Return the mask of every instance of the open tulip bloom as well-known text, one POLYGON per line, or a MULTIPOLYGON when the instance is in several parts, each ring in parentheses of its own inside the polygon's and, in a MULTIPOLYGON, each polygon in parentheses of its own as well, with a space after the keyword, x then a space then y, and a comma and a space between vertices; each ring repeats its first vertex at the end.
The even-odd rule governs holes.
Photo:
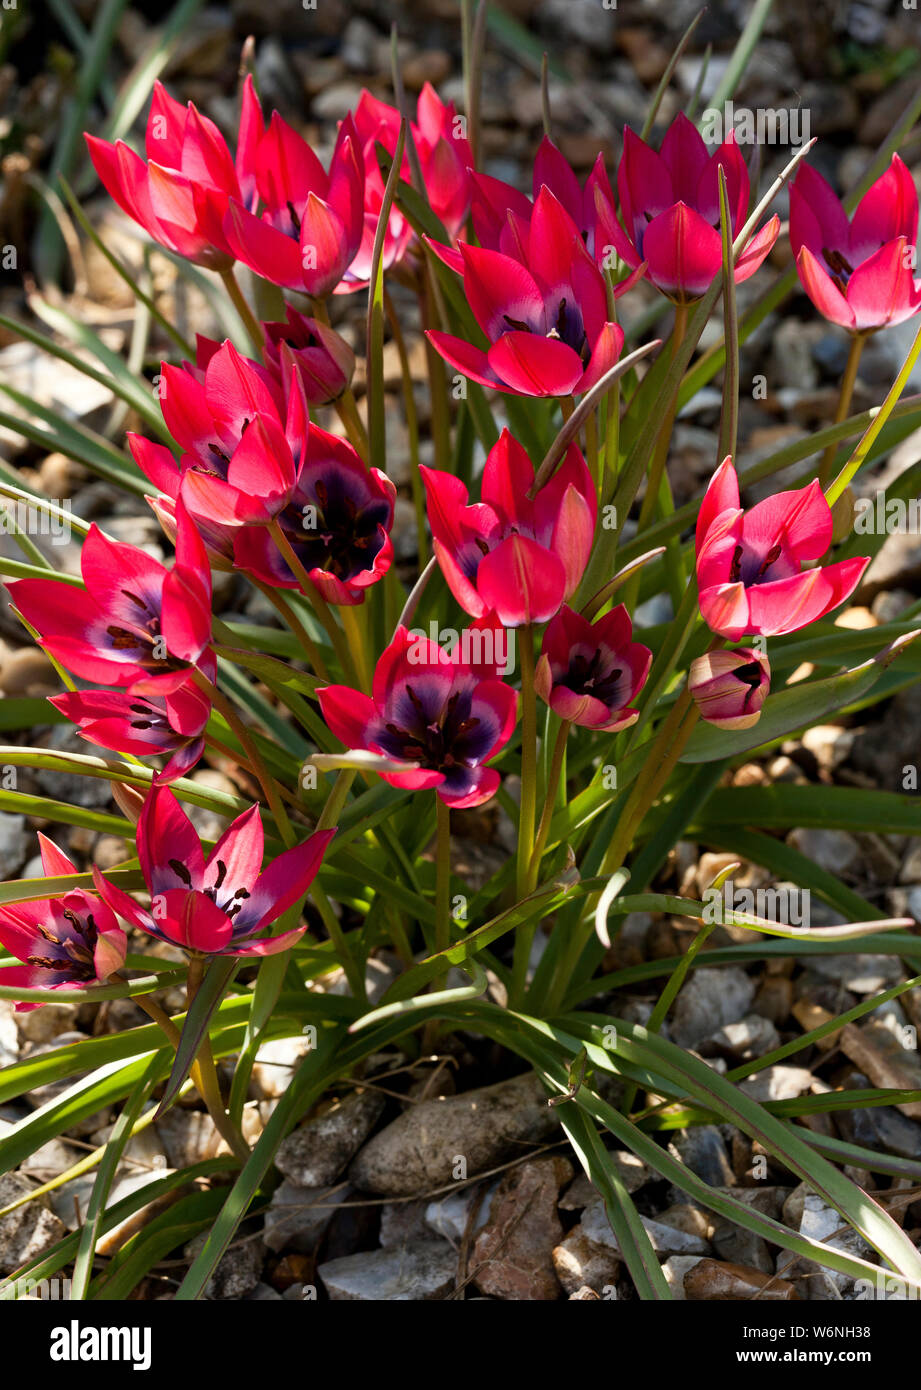
MULTIPOLYGON (((161 695, 147 696, 123 689, 67 692, 48 701, 77 726, 87 741, 118 752, 142 757, 160 754, 169 755, 167 762, 154 781, 170 782, 190 771, 199 761, 204 750, 204 731, 211 712, 211 701, 190 677, 161 695)), ((201 669, 211 683, 216 678, 216 664, 213 659, 202 659, 201 669)))
POLYGON ((632 626, 625 608, 620 605, 592 623, 564 604, 545 630, 540 658, 536 666, 535 681, 537 692, 560 718, 580 726, 609 733, 618 732, 636 721, 639 711, 628 707, 645 682, 653 655, 647 647, 632 641, 632 626))
POLYGON ((726 458, 711 480, 699 512, 696 531, 697 572, 701 613, 712 631, 734 641, 746 634, 779 635, 796 631, 823 617, 853 594, 870 559, 855 558, 804 570, 804 564, 822 559, 832 542, 832 512, 816 479, 803 489, 778 493, 748 510, 741 510, 737 475, 730 459, 726 458))
MULTIPOLYGON (((704 1116, 810 1188, 860 1243, 828 1250, 835 1280, 881 1270, 921 1292, 919 1232, 890 1214, 889 1174, 921 1175, 902 1134, 853 1142, 854 1090, 788 1002, 810 997, 814 955, 883 952, 895 962, 881 1002, 910 987, 917 923, 881 917, 908 870, 849 857, 845 884, 813 862, 821 831, 880 832, 896 848, 921 829, 904 701, 918 682, 916 605, 894 604, 885 563, 865 572, 902 518, 913 476, 891 451, 921 425, 921 397, 901 394, 921 358, 920 331, 891 390, 866 372, 859 415, 850 404, 866 339, 917 314, 918 165, 904 119, 877 155, 883 176, 843 205, 800 147, 753 190, 760 154, 730 133, 709 147, 683 113, 651 144, 627 128, 616 161, 545 111, 547 130, 516 174, 524 133, 490 128, 490 102, 478 100, 489 28, 469 23, 461 109, 408 69, 394 96, 335 82, 309 110, 263 111, 251 77, 232 93, 222 60, 187 107, 156 84, 140 154, 121 107, 109 123, 125 140, 86 137, 101 183, 138 227, 156 292, 134 286, 140 307, 124 351, 54 314, 48 336, 23 324, 30 353, 48 351, 110 390, 117 409, 76 419, 7 387, 21 413, 0 418, 23 442, 0 470, 7 641, 40 646, 3 655, 0 844, 13 878, 0 892, 0 1093, 18 1109, 0 1132, 0 1173, 17 1170, 39 1145, 93 1131, 120 1106, 80 1232, 14 1255, 0 1301, 31 1271, 72 1269, 74 1298, 145 1294, 149 1275, 183 1266, 178 1301, 208 1298, 222 1252, 260 1232, 288 1150, 324 1124, 330 1098, 379 1091, 382 1077, 413 1099, 421 1066, 455 1064, 460 1099, 492 1069, 562 1102, 563 1137, 615 1217, 626 1295, 666 1299, 670 1288, 642 1227, 670 1182, 706 1206, 708 1189, 652 1130, 704 1116), (226 1147, 197 1160, 174 1223, 157 1219, 113 1259, 94 1260, 128 1137, 179 1102, 189 1123, 209 1119, 226 1147), (781 337, 749 332, 769 304, 776 325, 793 298, 807 340, 820 315, 851 333, 837 394, 809 393, 814 435, 775 380, 781 337), (808 1096, 778 1110, 744 1077, 779 1054, 733 1033, 774 961, 791 988, 770 998, 784 1054, 802 1045, 833 1136, 805 1127, 808 1096), (78 1034, 7 1062, 6 1000, 25 1011, 63 997, 78 1034), (767 892, 710 940, 710 899, 737 869, 767 892), (626 1193, 604 1126, 663 1182, 626 1193), (680 464, 682 413, 699 422, 708 484, 680 464), (43 492, 57 473, 51 449, 79 465, 73 512, 43 492), (789 244, 776 259, 798 269, 772 270, 778 193, 790 183, 789 244), (114 538, 148 510, 164 534, 139 546, 114 538), (834 759, 812 754, 816 724, 848 726, 834 759), (55 836, 40 835, 42 878, 18 851, 25 820, 55 836), (764 365, 771 398, 746 409, 747 380, 764 365), (809 893, 853 921, 810 925, 809 893), (191 276, 194 337, 183 328, 184 276, 191 276), (892 741, 868 789, 866 751, 892 741), (781 746, 797 764, 790 781, 775 756, 781 746), (852 1175, 874 1173, 873 1203, 852 1175), (265 1083, 276 1042, 287 1055, 265 1083)), ((426 1105, 376 1117, 397 1155, 387 1197, 448 1189, 457 1147, 423 1143, 426 1175, 400 1160, 399 1133, 426 1105)), ((804 1237, 718 1188, 718 1216, 799 1260, 804 1237)), ((859 1037, 873 1058, 875 1021, 828 1016, 823 1032, 859 1037)), ((470 1266, 484 1295, 506 1295, 496 1264, 479 1249, 470 1266)), ((117 1200, 119 1222, 168 1192, 167 1178, 117 1200)), ((316 35, 298 57, 337 65, 336 39, 316 35)), ((109 106, 87 53, 86 111, 109 106)), ((671 66, 641 130, 673 101, 671 66)), ((504 1156, 482 1152, 469 1179, 486 1181, 504 1156)), ((796 1299, 795 1276, 778 1273, 769 1294, 796 1299)), ((731 87, 750 48, 750 24, 726 75, 731 87)), ((539 1296, 559 1296, 546 1259, 539 1296)), ((259 1276, 281 1286, 276 1254, 259 1276)), ((37 1193, 3 1194, 7 1213, 37 1193)))
POLYGON ((578 225, 549 189, 541 187, 527 221, 520 219, 508 241, 516 247, 513 254, 460 243, 459 252, 444 252, 439 243, 427 242, 454 269, 460 254, 465 296, 488 343, 486 350, 442 331, 429 330, 428 337, 445 359, 467 378, 505 392, 533 396, 564 396, 588 391, 615 363, 625 342, 622 328, 609 320, 605 281, 585 245, 578 225))
POLYGON ((208 662, 211 637, 211 575, 203 542, 180 502, 177 513, 176 561, 171 570, 139 548, 109 539, 95 524, 90 529, 80 553, 84 590, 68 590, 67 602, 62 604, 60 583, 52 579, 24 579, 8 585, 14 604, 39 635, 40 644, 69 671, 88 682, 129 687, 132 693, 165 697, 185 684, 190 668, 208 662))
MULTIPOLYGON (((111 909, 95 895, 75 888, 59 897, 31 900, 0 907, 0 945, 23 963, 19 966, 0 968, 0 985, 52 991, 87 988, 104 983, 124 965, 127 939, 111 909)), ((38 833, 43 872, 51 878, 76 874, 76 866, 48 837, 38 833)), ((39 1002, 22 1002, 16 1004, 17 1011, 26 1012, 41 1007, 39 1002)))
POLYGON ((800 281, 816 308, 829 320, 855 333, 873 331, 913 316, 921 306, 921 282, 915 278, 918 225, 918 197, 913 177, 899 156, 894 153, 889 168, 866 190, 851 219, 823 175, 808 165, 801 166, 790 192, 790 237, 800 281))
POLYGON ((350 749, 363 749, 407 765, 407 770, 385 771, 381 774, 391 785, 417 790, 433 787, 446 805, 458 809, 476 806, 489 799, 499 786, 499 772, 483 765, 504 748, 514 729, 517 711, 517 694, 499 678, 499 662, 471 661, 466 632, 452 652, 400 626, 375 668, 372 697, 344 686, 328 686, 317 691, 324 718, 332 732, 350 749))
POLYGON ((288 910, 304 898, 317 873, 335 830, 317 831, 300 844, 282 853, 263 870, 264 838, 258 805, 252 807, 234 820, 206 858, 197 832, 168 787, 158 786, 148 796, 137 826, 137 848, 143 875, 150 895, 150 909, 143 907, 94 868, 94 880, 100 895, 112 910, 138 930, 199 955, 264 956, 284 951, 300 939, 307 927, 301 926, 273 937, 260 935, 288 910))

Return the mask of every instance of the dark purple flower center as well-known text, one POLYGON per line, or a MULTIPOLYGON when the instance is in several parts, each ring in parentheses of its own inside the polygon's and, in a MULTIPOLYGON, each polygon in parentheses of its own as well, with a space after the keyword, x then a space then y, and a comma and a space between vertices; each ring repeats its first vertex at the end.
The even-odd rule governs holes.
POLYGON ((562 341, 581 357, 585 356, 587 348, 584 324, 582 314, 578 304, 562 295, 554 309, 552 303, 547 305, 548 317, 552 326, 545 335, 540 329, 524 321, 511 318, 507 313, 503 316, 509 327, 516 330, 537 334, 562 341))
POLYGON ((26 963, 36 968, 54 972, 57 983, 66 980, 85 982, 96 979, 94 955, 98 931, 92 912, 88 912, 84 921, 71 909, 60 910, 69 927, 38 925, 34 928, 37 936, 47 943, 47 950, 43 952, 36 940, 34 951, 27 959, 26 963))
POLYGON ((392 757, 418 763, 424 768, 438 771, 447 776, 460 765, 467 765, 476 754, 470 737, 481 726, 481 720, 471 715, 471 698, 469 692, 458 690, 453 692, 434 716, 424 700, 411 684, 404 687, 406 699, 401 705, 409 714, 402 724, 387 721, 378 737, 379 745, 392 757))
MULTIPOLYGON (((227 866, 223 860, 217 860, 217 871, 214 884, 202 890, 228 918, 232 918, 241 911, 245 901, 251 896, 250 890, 243 886, 234 887, 226 882, 227 866)), ((190 872, 187 866, 177 859, 169 859, 168 865, 188 890, 194 891, 190 872)))
POLYGON ((752 661, 734 670, 732 674, 742 683, 748 686, 743 702, 743 710, 747 707, 752 698, 759 688, 763 677, 763 670, 758 662, 752 661))
POLYGON ((387 499, 368 490, 365 496, 357 495, 353 481, 330 474, 323 478, 317 478, 298 499, 283 511, 280 518, 282 527, 305 569, 324 571, 345 582, 373 568, 374 560, 384 544, 383 531, 389 528, 390 508, 387 499))
POLYGON ((853 272, 853 268, 841 252, 830 248, 823 247, 822 254, 831 272, 831 277, 842 294, 846 293, 848 280, 853 272))
POLYGON ((787 563, 783 564, 784 575, 770 574, 772 568, 782 556, 783 548, 780 543, 775 543, 762 557, 751 549, 747 549, 741 544, 736 544, 730 564, 730 582, 742 582, 746 587, 788 576, 792 571, 787 563))
POLYGON ((167 654, 161 630, 161 614, 151 606, 148 600, 130 590, 122 589, 121 593, 136 608, 136 616, 131 629, 117 623, 108 624, 105 630, 113 650, 132 654, 132 659, 139 665, 148 669, 160 671, 178 669, 185 665, 167 654))
POLYGON ((617 702, 623 667, 614 667, 609 655, 603 657, 601 649, 597 647, 591 656, 578 651, 571 653, 568 670, 559 679, 557 683, 580 695, 586 695, 597 699, 609 706, 617 702))
POLYGON ((149 701, 139 698, 131 702, 129 709, 135 717, 129 721, 132 728, 141 731, 153 729, 170 728, 164 709, 159 709, 149 701))

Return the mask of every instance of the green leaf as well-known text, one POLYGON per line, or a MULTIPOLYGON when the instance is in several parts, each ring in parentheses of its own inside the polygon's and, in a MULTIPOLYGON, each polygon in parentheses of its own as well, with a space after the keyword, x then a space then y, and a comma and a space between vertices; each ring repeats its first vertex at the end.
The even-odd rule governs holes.
POLYGON ((720 788, 712 794, 706 806, 688 828, 692 833, 696 827, 756 825, 763 830, 803 827, 829 828, 863 832, 869 827, 880 833, 921 835, 921 799, 912 796, 860 788, 817 785, 774 784, 765 786, 720 788))
POLYGON ((174 1101, 193 1066, 228 987, 240 964, 236 958, 214 957, 207 964, 200 985, 183 1024, 178 1045, 168 1081, 158 1105, 157 1114, 162 1115, 174 1101))

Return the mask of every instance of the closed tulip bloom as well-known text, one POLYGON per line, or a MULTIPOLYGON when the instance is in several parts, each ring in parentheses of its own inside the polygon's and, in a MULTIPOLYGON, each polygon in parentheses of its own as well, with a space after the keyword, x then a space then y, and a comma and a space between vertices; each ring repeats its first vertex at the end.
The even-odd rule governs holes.
POLYGON ((745 511, 740 506, 738 479, 730 458, 726 459, 712 478, 700 508, 696 531, 696 558, 700 611, 711 630, 735 642, 745 634, 779 635, 796 631, 819 619, 846 600, 855 589, 870 559, 856 557, 821 567, 803 569, 804 563, 818 561, 832 542, 832 512, 816 479, 807 488, 782 492, 745 511))
POLYGON ((146 130, 146 162, 121 140, 113 144, 86 133, 85 137, 93 164, 104 186, 120 207, 161 245, 191 261, 218 271, 230 268, 235 257, 222 227, 231 198, 248 207, 256 200, 255 173, 257 146, 262 134, 262 117, 251 76, 244 84, 236 158, 232 157, 225 141, 214 122, 199 113, 193 102, 184 107, 156 82, 146 130))
POLYGON ((465 611, 478 618, 493 609, 507 628, 547 621, 575 591, 581 581, 591 550, 597 513, 596 489, 581 453, 572 445, 554 474, 532 500, 527 496, 534 482, 534 469, 524 448, 505 429, 487 457, 482 480, 480 504, 468 505, 467 487, 454 475, 421 466, 435 554, 452 593, 465 611))
POLYGON ((740 648, 731 651, 721 650, 706 653, 692 661, 687 686, 704 721, 723 729, 738 730, 752 727, 759 721, 763 704, 770 687, 770 664, 765 654, 749 648, 740 648))
POLYGON ((350 116, 341 124, 328 172, 305 140, 274 111, 267 129, 257 143, 254 166, 255 184, 264 209, 260 216, 240 201, 231 198, 223 222, 224 235, 234 255, 268 281, 322 298, 338 289, 359 248, 363 229, 364 172, 360 156, 360 143, 350 116))
POLYGON ((629 726, 638 718, 638 711, 628 707, 646 681, 652 655, 647 647, 632 641, 632 624, 624 606, 620 605, 593 622, 564 605, 546 628, 535 672, 535 685, 538 693, 561 719, 598 731, 616 732, 629 726))
MULTIPOLYGON (((747 218, 750 187, 749 174, 733 133, 711 155, 698 131, 682 112, 668 128, 658 154, 627 126, 624 132, 624 145, 617 176, 621 221, 617 219, 612 195, 601 180, 596 180, 595 192, 598 221, 596 236, 601 243, 609 242, 622 260, 634 268, 646 262, 645 275, 663 294, 678 303, 699 300, 722 269, 718 169, 722 166, 726 176, 728 204, 733 238, 739 233, 747 218)), ((738 284, 754 274, 771 250, 779 232, 779 218, 775 215, 754 235, 735 260, 735 279, 738 284)))
POLYGON ((286 320, 282 322, 267 322, 262 324, 265 343, 265 366, 282 386, 285 396, 289 395, 295 370, 299 373, 307 404, 313 406, 323 405, 338 399, 351 383, 355 368, 355 355, 340 334, 322 321, 301 314, 286 304, 286 320))
POLYGON ((800 281, 816 308, 829 320, 857 334, 870 331, 911 318, 921 306, 921 282, 914 277, 918 228, 918 197, 911 174, 898 155, 893 155, 889 168, 868 189, 850 220, 828 182, 814 168, 802 165, 790 191, 790 237, 800 281))

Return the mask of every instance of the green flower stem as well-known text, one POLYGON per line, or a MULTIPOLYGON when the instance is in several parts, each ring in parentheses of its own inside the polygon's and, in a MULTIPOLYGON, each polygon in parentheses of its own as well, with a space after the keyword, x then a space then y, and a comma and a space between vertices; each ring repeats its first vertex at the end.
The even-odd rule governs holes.
POLYGON ((371 682, 369 666, 369 657, 367 629, 364 619, 365 607, 361 605, 343 605, 340 610, 344 629, 349 645, 361 689, 369 692, 371 682))
MULTIPOLYGON (((310 894, 327 930, 336 957, 342 966, 354 998, 362 1003, 367 1001, 364 973, 352 953, 335 912, 318 879, 314 879, 310 894)), ((338 774, 316 825, 318 831, 335 828, 341 814, 356 773, 355 769, 343 769, 338 774)))
POLYGON ((330 675, 320 651, 291 605, 283 598, 281 591, 257 580, 253 580, 254 585, 276 609, 285 622, 296 635, 314 675, 325 682, 330 682, 330 675))
POLYGON ((892 414, 921 354, 921 328, 920 326, 911 348, 898 374, 883 403, 875 412, 871 412, 872 419, 851 455, 835 479, 826 489, 826 498, 831 506, 837 501, 860 468, 884 426, 892 414))
POLYGON ((546 793, 529 869, 528 892, 533 891, 538 882, 541 859, 543 855, 555 810, 558 790, 565 757, 568 736, 571 726, 571 721, 563 720, 558 729, 546 782, 546 793))
MULTIPOLYGON (((659 504, 663 481, 667 482, 665 470, 678 404, 679 393, 676 387, 660 428, 647 479, 646 489, 639 515, 637 533, 641 536, 651 522, 659 504)), ((680 303, 675 306, 675 318, 668 349, 670 362, 674 361, 686 335, 688 324, 688 305, 680 303)), ((639 592, 640 578, 637 574, 625 587, 623 601, 630 613, 635 608, 639 592)))
POLYGON ((429 544, 426 523, 426 512, 424 491, 419 470, 419 427, 409 358, 399 317, 389 294, 385 288, 383 298, 385 312, 400 359, 403 397, 409 444, 411 486, 416 517, 418 566, 421 573, 428 562, 429 544))
POLYGON ((435 943, 436 953, 445 950, 451 945, 450 891, 451 857, 450 832, 450 809, 440 796, 435 793, 437 834, 436 851, 436 918, 435 943))
POLYGON ((586 418, 585 425, 586 453, 587 464, 596 488, 600 490, 602 479, 602 467, 599 447, 598 412, 593 412, 586 418))
POLYGON ((636 830, 677 763, 698 717, 698 712, 686 684, 651 745, 643 767, 633 784, 617 829, 602 863, 601 876, 608 877, 622 866, 630 847, 636 830))
MULTIPOLYGON (((531 863, 534 850, 534 829, 536 810, 537 776, 537 727, 533 628, 528 624, 519 630, 519 644, 521 672, 521 793, 519 823, 516 884, 518 901, 524 899, 529 893, 531 863)), ((515 943, 510 1006, 517 1007, 524 995, 529 955, 537 923, 533 922, 519 928, 515 943)))
MULTIPOLYGON (((451 448, 447 374, 443 359, 425 336, 424 347, 429 383, 431 407, 431 423, 430 428, 434 449, 434 464, 437 469, 451 471, 451 448)), ((437 284, 432 269, 426 266, 424 284, 419 296, 423 329, 442 327, 436 308, 437 298, 437 284)))
POLYGON ((276 517, 269 524, 268 529, 287 564, 298 581, 301 591, 312 605, 320 622, 329 636, 344 676, 356 677, 355 667, 343 639, 342 631, 333 618, 328 605, 318 592, 276 517))
MULTIPOLYGON (((837 407, 833 424, 840 424, 847 418, 857 376, 860 361, 867 335, 862 333, 855 333, 851 335, 848 358, 840 386, 837 407)), ((829 444, 822 458, 818 476, 823 490, 827 488, 833 476, 833 471, 837 448, 836 444, 829 444)))
MULTIPOLYGON (((250 1159, 251 1151, 243 1136, 233 1123, 226 1109, 221 1091, 209 1037, 206 1033, 192 1069, 192 1076, 196 1086, 216 1127, 235 1155, 244 1163, 250 1159)), ((190 1008, 200 986, 204 968, 204 957, 196 955, 190 958, 188 981, 188 999, 190 1008)))
MULTIPOLYGON (((636 830, 674 768, 697 721, 697 710, 686 686, 650 747, 643 769, 633 784, 615 833, 600 869, 600 877, 609 878, 622 866, 629 850, 636 830)), ((574 928, 548 993, 544 1016, 553 1016, 559 1009, 584 950, 594 931, 594 913, 592 909, 574 928)))
POLYGON ((244 325, 258 359, 262 359, 264 344, 262 330, 260 325, 241 290, 232 266, 221 273, 221 277, 228 294, 244 325))
POLYGON ((268 772, 259 752, 231 702, 197 668, 193 673, 193 680, 211 701, 213 705, 224 717, 237 739, 250 764, 251 770, 259 782, 276 822, 280 834, 286 846, 291 848, 296 840, 276 782, 268 772))
MULTIPOLYGON (((717 925, 715 921, 711 923, 702 923, 691 944, 676 966, 666 983, 656 1003, 646 1026, 648 1033, 658 1033, 696 957, 717 925)), ((626 1115, 633 1111, 637 1090, 636 1083, 629 1083, 625 1089, 621 1110, 626 1115)))
MULTIPOLYGON (((244 1162, 248 1160, 250 1153, 249 1147, 228 1116, 221 1095, 210 1044, 207 1038, 191 1070, 192 1079, 216 1127, 233 1152, 244 1162), (210 1058, 210 1075, 206 1064, 210 1058), (202 1058, 207 1048, 207 1059, 202 1058)), ((151 999, 135 995, 134 1001, 162 1031, 174 1050, 178 1050, 181 1038, 180 1031, 162 1008, 151 999)), ((190 958, 187 986, 189 1007, 200 984, 204 960, 199 955, 190 958)), ((110 978, 127 983, 127 978, 116 972, 110 978)))

